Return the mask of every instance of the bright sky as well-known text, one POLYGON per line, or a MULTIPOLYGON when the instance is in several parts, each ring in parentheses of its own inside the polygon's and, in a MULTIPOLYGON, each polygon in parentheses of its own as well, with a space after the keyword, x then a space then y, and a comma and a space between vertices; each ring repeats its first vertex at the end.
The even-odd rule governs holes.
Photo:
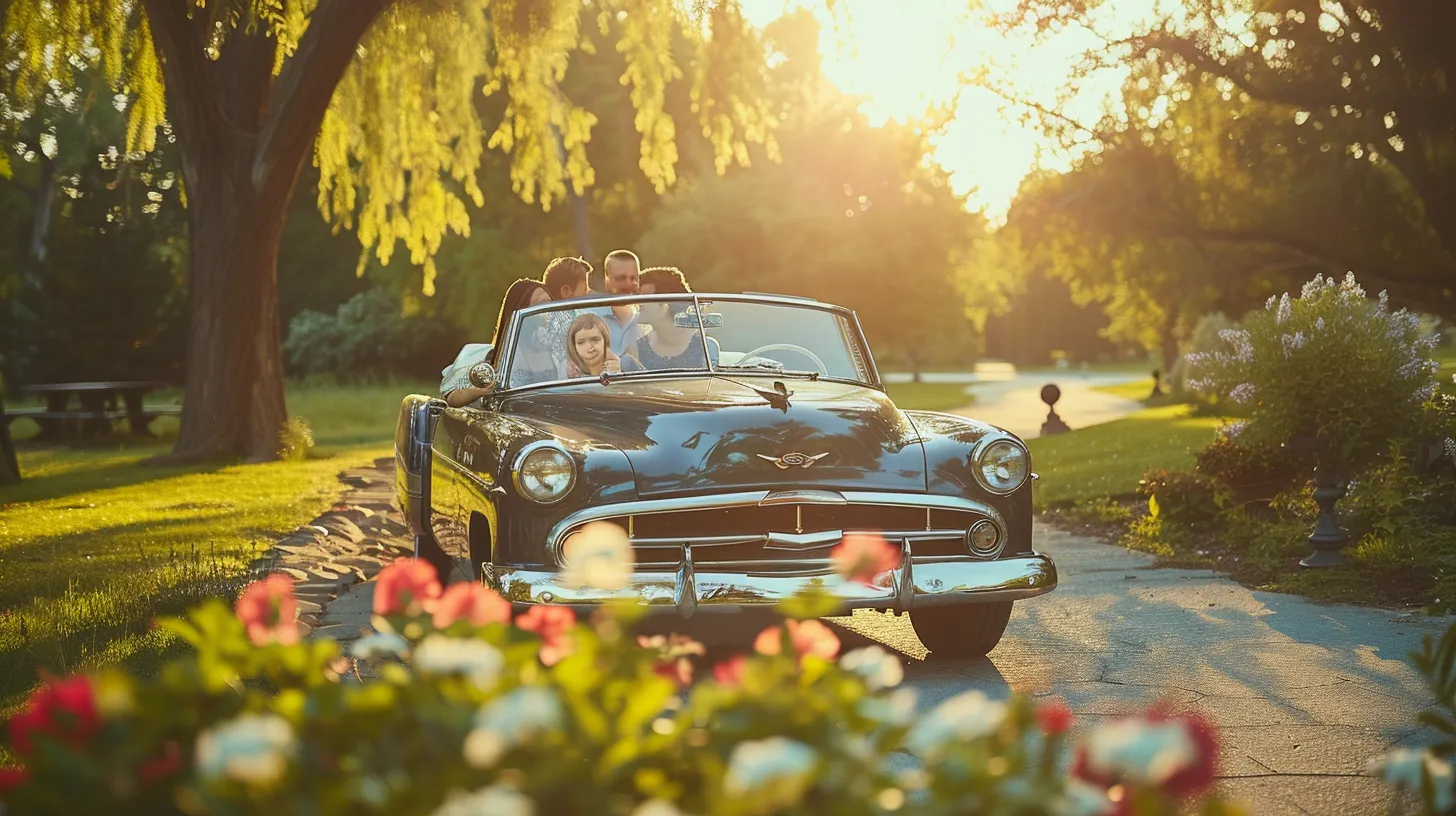
MULTIPOLYGON (((838 0, 847 7, 849 22, 838 39, 824 3, 802 0, 741 0, 746 14, 755 25, 766 25, 788 9, 802 6, 812 10, 823 26, 821 37, 825 73, 843 92, 868 97, 863 109, 874 121, 920 115, 932 104, 948 102, 961 90, 957 117, 937 143, 934 156, 951 174, 957 192, 972 192, 967 205, 973 209, 984 207, 994 220, 1003 216, 1024 176, 1036 165, 1064 169, 1069 158, 1030 123, 1023 126, 1019 112, 988 90, 962 86, 957 75, 985 69, 1013 86, 1017 94, 1053 108, 1074 63, 1095 40, 1084 30, 1065 30, 1036 44, 1028 37, 1009 38, 986 25, 986 13, 1009 10, 1015 0, 838 0)), ((1095 121, 1103 98, 1119 87, 1120 79, 1110 73, 1081 84, 1076 99, 1060 110, 1082 121, 1095 121)), ((1148 12, 1157 0, 1116 0, 1114 16, 1098 26, 1105 33, 1122 33, 1148 12)))

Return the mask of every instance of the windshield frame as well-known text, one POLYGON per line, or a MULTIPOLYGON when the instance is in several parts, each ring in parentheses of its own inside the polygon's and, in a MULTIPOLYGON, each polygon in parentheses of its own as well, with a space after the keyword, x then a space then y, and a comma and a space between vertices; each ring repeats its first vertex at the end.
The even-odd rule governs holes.
POLYGON ((699 336, 708 365, 707 369, 688 371, 677 369, 636 372, 610 376, 611 382, 719 376, 783 378, 785 374, 772 371, 725 370, 712 362, 708 352, 708 331, 704 323, 703 302, 736 302, 801 308, 831 313, 846 320, 852 353, 858 352, 867 374, 867 380, 818 375, 817 380, 873 388, 884 392, 884 384, 856 313, 847 308, 807 298, 781 295, 706 293, 655 293, 647 294, 596 296, 545 302, 521 309, 513 316, 503 336, 496 373, 496 394, 512 394, 549 387, 578 384, 602 380, 584 377, 557 379, 507 388, 508 375, 516 354, 517 337, 526 318, 546 312, 605 307, 622 304, 635 304, 649 298, 655 301, 691 303, 698 320, 699 336))

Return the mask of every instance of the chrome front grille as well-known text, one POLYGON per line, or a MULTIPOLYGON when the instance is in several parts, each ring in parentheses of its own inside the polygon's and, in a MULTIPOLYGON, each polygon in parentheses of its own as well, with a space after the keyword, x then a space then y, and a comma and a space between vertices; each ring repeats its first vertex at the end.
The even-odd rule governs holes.
MULTIPOLYGON (((590 521, 608 521, 628 532, 639 569, 673 569, 683 562, 686 548, 692 547, 692 560, 699 565, 768 572, 823 571, 832 548, 849 532, 877 532, 896 544, 908 540, 913 558, 966 556, 992 559, 1001 552, 971 553, 966 532, 978 522, 988 521, 1005 531, 992 509, 973 502, 889 494, 889 501, 850 501, 846 494, 823 491, 784 491, 757 495, 735 502, 718 501, 716 506, 696 506, 688 500, 627 503, 619 507, 597 507, 590 517, 561 527, 558 541, 590 521)), ((873 494, 864 498, 883 498, 885 494, 873 494)))

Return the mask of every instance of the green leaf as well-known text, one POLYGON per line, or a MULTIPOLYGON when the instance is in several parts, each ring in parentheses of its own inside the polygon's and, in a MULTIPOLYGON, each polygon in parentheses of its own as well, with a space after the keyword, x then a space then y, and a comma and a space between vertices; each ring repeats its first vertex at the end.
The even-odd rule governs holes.
POLYGON ((775 606, 778 612, 788 618, 799 620, 808 620, 832 615, 840 611, 841 602, 822 588, 817 587, 798 593, 775 606))
POLYGON ((0 152, 0 178, 9 179, 12 177, 12 171, 8 155, 3 152, 0 152))
POLYGON ((1148 500, 1149 515, 1154 518, 1158 517, 1160 513, 1159 504, 1155 495, 1151 495, 1148 500))

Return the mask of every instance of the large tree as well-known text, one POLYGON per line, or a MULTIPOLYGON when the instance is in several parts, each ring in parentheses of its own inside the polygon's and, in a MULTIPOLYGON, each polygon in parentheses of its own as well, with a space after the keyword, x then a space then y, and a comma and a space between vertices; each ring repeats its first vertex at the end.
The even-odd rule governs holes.
MULTIPOLYGON (((1214 261, 1220 287, 1250 294, 1270 270, 1342 274, 1351 269, 1372 287, 1387 288, 1396 302, 1448 315, 1456 314, 1456 162, 1456 98, 1445 79, 1456 66, 1446 41, 1456 26, 1456 5, 1383 0, 1191 0, 1163 5, 1163 15, 1131 31, 1114 31, 1108 0, 1024 0, 1004 22, 1009 27, 1035 26, 1049 36, 1072 25, 1090 31, 1100 40, 1071 81, 1113 65, 1129 72, 1131 84, 1100 121, 1076 123, 1047 106, 1036 111, 1050 130, 1092 146, 1092 161, 1166 168, 1140 183, 1141 195, 1102 200, 1102 220, 1117 219, 1145 240, 1179 242, 1190 257, 1214 261)), ((1085 202, 1114 187, 1103 179, 1080 190, 1085 202)))
MULTIPOLYGON (((188 370, 181 431, 173 456, 181 460, 236 456, 259 460, 275 457, 285 413, 277 289, 277 251, 289 200, 310 153, 321 173, 319 208, 338 227, 355 228, 364 249, 387 263, 399 242, 423 271, 423 290, 433 291, 433 257, 445 232, 469 230, 468 205, 485 199, 475 174, 485 148, 510 152, 513 192, 545 207, 585 190, 594 180, 585 152, 596 118, 560 89, 573 53, 582 47, 581 0, 13 0, 4 6, 4 63, 18 66, 4 92, 16 108, 34 107, 55 82, 71 87, 78 72, 102 71, 129 108, 129 150, 147 152, 161 132, 176 145, 188 205, 190 245, 188 370), (499 121, 482 121, 475 100, 480 92, 507 100, 499 121)), ((641 168, 663 187, 673 181, 675 123, 663 110, 664 87, 683 73, 666 46, 676 28, 694 34, 698 49, 690 73, 695 111, 723 166, 746 157, 746 143, 770 140, 772 121, 764 115, 757 95, 763 76, 762 50, 731 0, 687 8, 674 0, 599 0, 601 26, 614 19, 641 138, 641 168)))

